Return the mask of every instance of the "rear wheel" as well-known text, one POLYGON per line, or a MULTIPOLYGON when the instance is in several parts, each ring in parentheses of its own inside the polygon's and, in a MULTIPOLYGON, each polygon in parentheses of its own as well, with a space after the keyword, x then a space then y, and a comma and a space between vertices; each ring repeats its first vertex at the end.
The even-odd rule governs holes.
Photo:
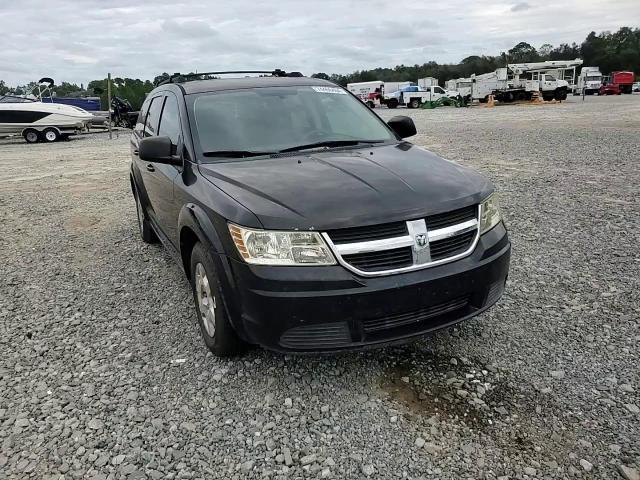
POLYGON ((411 108, 419 108, 421 103, 420 104, 420 100, 416 99, 413 99, 409 104, 411 108))
POLYGON ((52 128, 46 128, 42 133, 42 137, 44 141, 50 143, 58 141, 60 137, 60 133, 56 129, 52 128))
POLYGON ((395 109, 398 105, 398 100, 394 98, 393 98, 387 101, 387 107, 391 109, 395 109))
POLYGON ((246 344, 238 337, 229 320, 223 303, 213 261, 210 254, 201 242, 197 242, 192 251, 190 267, 191 282, 198 321, 205 345, 217 356, 230 356, 239 354, 245 350, 246 344))
POLYGON ((156 243, 158 239, 149 222, 143 209, 138 193, 136 192, 134 196, 136 203, 137 217, 140 235, 143 242, 149 244, 156 243))
POLYGON ((22 134, 25 140, 29 143, 36 143, 40 140, 40 136, 38 131, 34 129, 25 129, 22 134))

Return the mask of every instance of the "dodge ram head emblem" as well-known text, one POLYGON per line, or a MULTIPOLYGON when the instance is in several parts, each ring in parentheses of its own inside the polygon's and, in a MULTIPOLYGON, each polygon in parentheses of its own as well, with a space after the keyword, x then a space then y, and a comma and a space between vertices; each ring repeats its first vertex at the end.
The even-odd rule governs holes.
POLYGON ((415 242, 416 246, 420 248, 424 248, 427 244, 427 235, 423 233, 422 233, 415 235, 415 242))

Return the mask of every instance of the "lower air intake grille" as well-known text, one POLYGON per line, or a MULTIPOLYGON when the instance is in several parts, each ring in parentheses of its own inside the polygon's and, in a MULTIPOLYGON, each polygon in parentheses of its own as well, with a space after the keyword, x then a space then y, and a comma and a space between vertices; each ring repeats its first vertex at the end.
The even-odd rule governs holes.
POLYGON ((496 302, 502 295, 504 290, 504 280, 500 280, 500 281, 493 283, 490 288, 485 302, 486 305, 492 304, 496 302))
POLYGON ((388 329, 410 325, 425 321, 432 318, 461 309, 467 306, 468 302, 468 296, 462 296, 446 302, 412 311, 383 317, 374 319, 365 320, 363 324, 365 332, 370 333, 388 329))
POLYGON ((280 346, 288 348, 302 350, 311 350, 337 348, 343 346, 347 346, 351 341, 350 331, 346 322, 335 322, 337 323, 314 324, 292 328, 286 331, 280 338, 280 346))
POLYGON ((477 232, 475 230, 458 235, 440 240, 437 240, 430 243, 430 252, 432 261, 438 260, 454 256, 464 252, 469 249, 477 232))
POLYGON ((411 247, 400 248, 364 253, 345 255, 342 257, 348 263, 362 271, 380 271, 389 270, 411 266, 413 263, 413 256, 411 247))

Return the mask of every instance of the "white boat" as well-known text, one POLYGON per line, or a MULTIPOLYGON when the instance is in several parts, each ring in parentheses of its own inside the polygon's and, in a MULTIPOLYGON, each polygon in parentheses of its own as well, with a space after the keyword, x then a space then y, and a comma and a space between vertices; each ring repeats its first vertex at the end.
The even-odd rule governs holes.
POLYGON ((42 79, 36 93, 30 97, 15 96, 9 95, 0 96, 0 134, 21 134, 27 142, 32 143, 40 141, 53 142, 80 132, 90 124, 93 118, 92 114, 78 107, 60 104, 42 102, 42 93, 54 83, 51 79, 42 79), (51 84, 42 88, 42 82, 51 84))

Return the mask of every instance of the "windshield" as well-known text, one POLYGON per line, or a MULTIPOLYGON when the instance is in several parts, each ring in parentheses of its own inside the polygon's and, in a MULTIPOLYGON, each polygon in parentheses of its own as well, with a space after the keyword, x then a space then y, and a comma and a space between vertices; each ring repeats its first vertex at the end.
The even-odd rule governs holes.
POLYGON ((9 95, 7 96, 0 96, 0 103, 32 103, 35 101, 34 100, 22 97, 11 96, 9 95))
POLYGON ((601 79, 601 75, 589 75, 591 76, 587 76, 587 80, 590 81, 600 81, 601 79))
POLYGON ((198 139, 203 153, 228 152, 256 152, 271 153, 303 146, 334 142, 336 147, 341 143, 355 144, 359 141, 375 143, 397 141, 395 136, 386 125, 361 102, 339 87, 321 86, 290 86, 249 89, 202 94, 195 99, 193 107, 198 139))

